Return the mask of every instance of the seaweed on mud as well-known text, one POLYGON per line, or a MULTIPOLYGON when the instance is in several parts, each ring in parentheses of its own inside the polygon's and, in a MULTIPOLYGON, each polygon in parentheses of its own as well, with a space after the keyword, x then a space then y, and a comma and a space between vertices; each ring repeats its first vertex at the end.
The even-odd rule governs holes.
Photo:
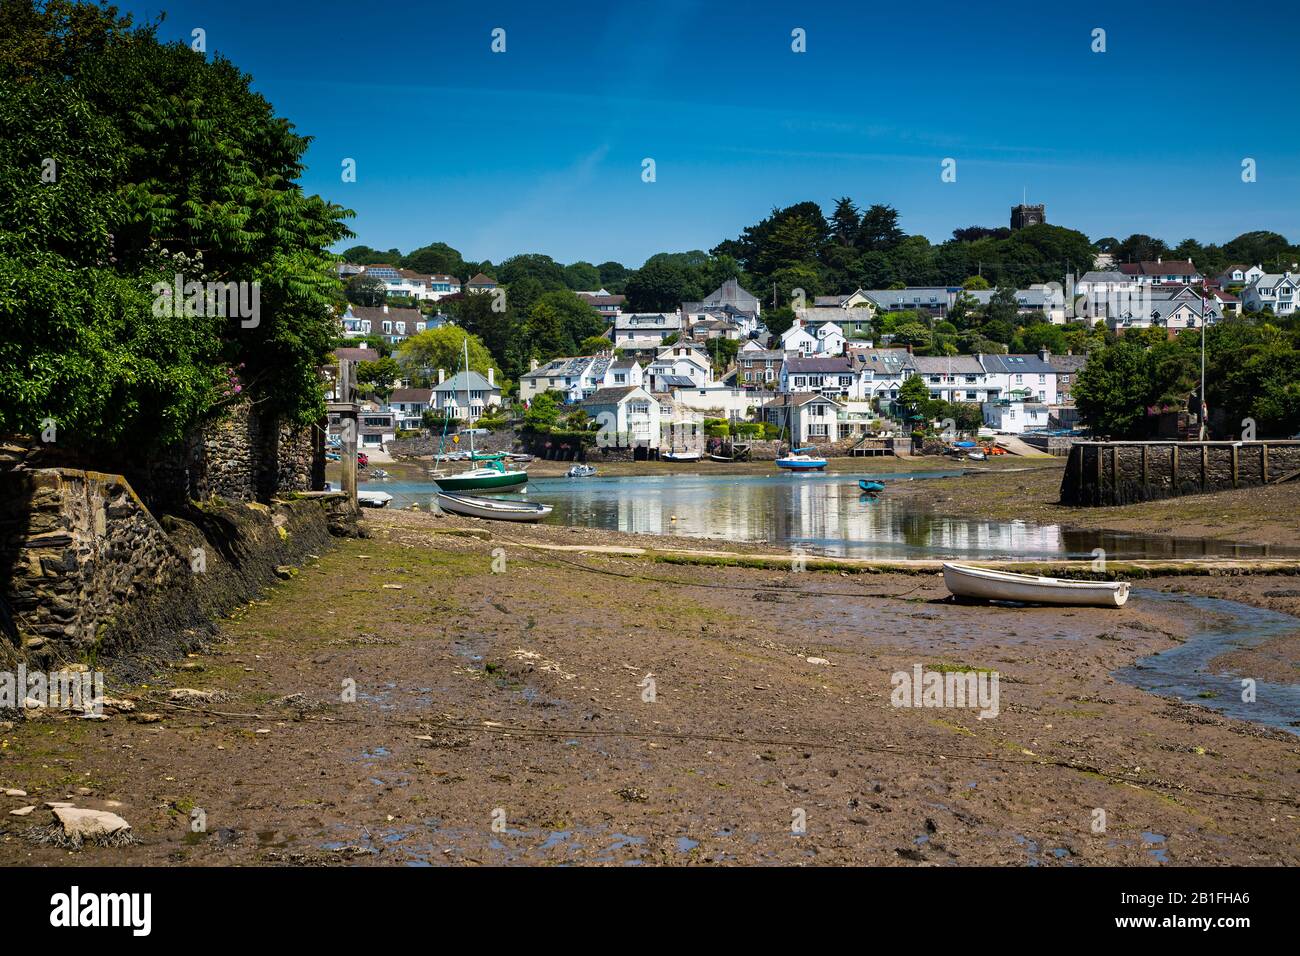
POLYGON ((68 833, 58 822, 46 825, 38 825, 28 828, 23 836, 34 845, 47 846, 70 850, 80 850, 87 844, 108 848, 117 848, 138 844, 142 841, 128 829, 121 830, 108 834, 103 834, 85 838, 79 833, 68 833))

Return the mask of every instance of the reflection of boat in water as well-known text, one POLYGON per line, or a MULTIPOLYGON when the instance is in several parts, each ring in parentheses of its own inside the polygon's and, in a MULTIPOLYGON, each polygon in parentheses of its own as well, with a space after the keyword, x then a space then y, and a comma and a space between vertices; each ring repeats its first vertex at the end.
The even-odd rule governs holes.
POLYGON ((875 494, 884 490, 885 486, 882 482, 872 481, 860 479, 858 483, 859 487, 864 493, 875 494))
POLYGON ((441 510, 455 514, 493 520, 500 520, 520 522, 535 522, 550 514, 553 509, 550 505, 456 494, 438 493, 436 499, 441 510))
POLYGON ((385 492, 379 491, 357 491, 357 504, 363 507, 380 508, 387 507, 389 503, 393 500, 393 496, 385 492))
POLYGON ((792 471, 803 471, 824 470, 827 464, 826 458, 812 456, 806 453, 815 449, 809 448, 792 449, 790 454, 776 459, 775 464, 780 468, 792 471))
POLYGON ((1085 581, 1062 579, 986 569, 958 564, 944 563, 943 570, 945 585, 954 596, 968 599, 1009 601, 1026 603, 1112 607, 1122 607, 1128 599, 1129 584, 1124 582, 1085 581))
POLYGON ((585 464, 575 464, 566 471, 566 476, 572 478, 592 477, 596 475, 596 467, 585 464))

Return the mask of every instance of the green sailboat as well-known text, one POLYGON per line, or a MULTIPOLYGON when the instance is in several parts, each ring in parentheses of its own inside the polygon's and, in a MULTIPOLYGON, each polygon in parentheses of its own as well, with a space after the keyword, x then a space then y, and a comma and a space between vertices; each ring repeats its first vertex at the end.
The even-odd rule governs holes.
MULTIPOLYGON (((479 490, 500 490, 525 484, 529 478, 525 470, 511 470, 506 468, 503 454, 479 454, 474 451, 473 443, 474 437, 472 431, 469 435, 471 462, 483 462, 481 466, 450 476, 433 476, 433 480, 440 490, 448 492, 479 490)), ((468 374, 468 338, 465 342, 465 369, 468 374)), ((466 385, 466 405, 467 413, 470 406, 468 379, 466 385)))

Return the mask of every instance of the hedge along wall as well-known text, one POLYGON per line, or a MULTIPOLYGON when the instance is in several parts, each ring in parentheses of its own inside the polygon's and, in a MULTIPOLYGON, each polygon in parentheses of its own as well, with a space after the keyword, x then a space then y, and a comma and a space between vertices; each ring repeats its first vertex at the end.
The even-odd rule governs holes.
POLYGON ((1079 442, 1071 449, 1061 487, 1060 499, 1063 504, 1092 506, 1111 505, 1269 484, 1296 476, 1300 469, 1300 442, 1286 440, 1265 442, 1079 442))
POLYGON ((74 661, 97 663, 116 660, 127 673, 147 673, 150 661, 175 656, 202 644, 214 630, 211 618, 249 600, 277 579, 276 566, 296 564, 330 545, 329 504, 320 500, 278 501, 272 504, 211 501, 191 507, 185 517, 168 515, 157 521, 122 476, 69 469, 40 469, 0 474, 0 668, 9 669, 20 660, 42 668, 74 661))

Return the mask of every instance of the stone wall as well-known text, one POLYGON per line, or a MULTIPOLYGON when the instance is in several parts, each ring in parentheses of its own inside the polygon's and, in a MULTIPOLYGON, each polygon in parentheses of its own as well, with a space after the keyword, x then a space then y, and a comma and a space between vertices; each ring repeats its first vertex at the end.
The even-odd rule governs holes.
POLYGON ((1266 442, 1076 442, 1070 452, 1059 498, 1063 504, 1086 505, 1113 505, 1268 484, 1300 471, 1300 441, 1266 442))
POLYGON ((1017 437, 1026 444, 1045 453, 1060 457, 1068 456, 1072 447, 1078 442, 1077 438, 1066 436, 1025 433, 1015 437, 1017 437))
POLYGON ((152 508, 169 510, 190 500, 203 500, 214 497, 232 501, 268 501, 279 492, 320 490, 324 484, 324 434, 321 428, 286 422, 274 416, 259 413, 249 402, 240 402, 198 428, 183 441, 163 451, 150 461, 121 463, 122 472, 152 508))
POLYGON ((74 661, 101 664, 115 661, 126 673, 147 672, 150 661, 175 656, 202 643, 214 631, 211 618, 249 600, 277 579, 276 567, 298 563, 309 553, 319 553, 330 544, 329 508, 318 500, 235 503, 212 500, 156 520, 123 477, 109 474, 58 468, 0 473, 0 667, 22 661, 41 668, 74 661))

